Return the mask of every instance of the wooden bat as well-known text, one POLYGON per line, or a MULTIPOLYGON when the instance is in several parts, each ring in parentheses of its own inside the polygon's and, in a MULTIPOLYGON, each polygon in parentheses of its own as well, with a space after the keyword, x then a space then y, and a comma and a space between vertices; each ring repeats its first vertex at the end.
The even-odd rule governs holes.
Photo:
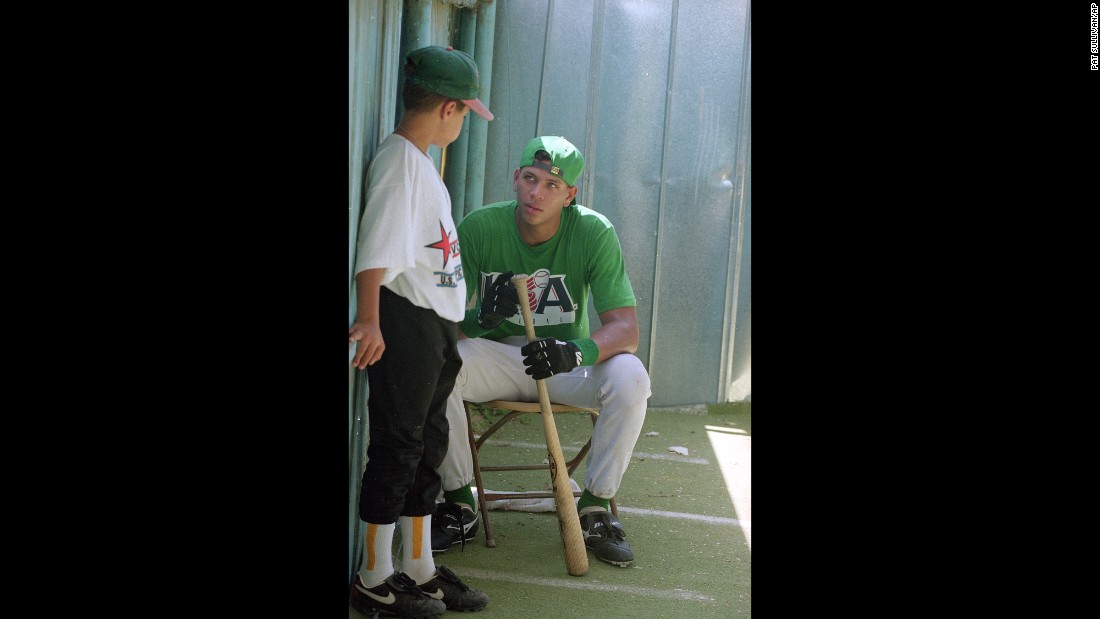
MULTIPOLYGON (((574 495, 568 480, 568 474, 547 389, 544 380, 536 379, 549 459, 552 488, 554 495, 560 530, 564 546, 567 571, 571 576, 581 576, 587 573, 589 567, 586 548, 584 544, 574 495)), ((515 285, 525 325, 528 342, 534 342, 536 338, 530 305, 527 295, 527 287, 528 275, 522 274, 513 276, 511 281, 515 285)))

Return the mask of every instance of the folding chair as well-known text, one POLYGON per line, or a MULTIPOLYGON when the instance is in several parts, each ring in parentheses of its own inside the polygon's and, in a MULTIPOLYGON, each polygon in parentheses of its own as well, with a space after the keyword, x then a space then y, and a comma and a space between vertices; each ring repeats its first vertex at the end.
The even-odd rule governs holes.
MULTIPOLYGON (((464 402, 476 484, 478 489, 478 500, 486 538, 486 546, 492 548, 496 546, 489 517, 488 502, 494 500, 540 498, 554 498, 554 493, 548 490, 544 492, 495 492, 486 490, 483 480, 482 471, 493 471, 550 470, 549 463, 534 464, 498 465, 483 466, 480 461, 479 452, 489 438, 509 422, 525 414, 541 414, 540 402, 527 402, 495 400, 481 403, 464 402), (474 434, 472 408, 475 403, 494 409, 507 411, 505 415, 495 422, 476 439, 474 434)), ((552 402, 551 407, 553 414, 574 413, 587 413, 595 427, 600 409, 576 407, 552 402)), ((566 462, 567 477, 571 478, 574 471, 591 449, 591 436, 586 443, 574 457, 566 462)), ((611 512, 618 516, 615 500, 613 497, 610 503, 611 512)), ((583 492, 575 490, 574 497, 580 497, 583 492)))

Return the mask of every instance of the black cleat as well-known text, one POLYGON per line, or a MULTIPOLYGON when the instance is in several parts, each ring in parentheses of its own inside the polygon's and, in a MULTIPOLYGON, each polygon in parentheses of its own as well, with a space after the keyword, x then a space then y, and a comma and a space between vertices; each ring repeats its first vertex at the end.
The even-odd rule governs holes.
POLYGON ((419 585, 420 589, 434 599, 442 601, 448 610, 463 612, 479 611, 485 607, 489 600, 487 595, 483 592, 468 586, 449 568, 441 564, 437 568, 436 575, 426 583, 419 585))
POLYGON ((394 616, 415 619, 429 619, 437 617, 447 610, 445 603, 430 596, 418 587, 409 576, 401 572, 395 572, 380 585, 370 588, 364 586, 357 573, 350 591, 350 603, 355 610, 371 618, 380 616, 394 616))
POLYGON ((479 515, 462 504, 443 502, 438 504, 432 518, 431 542, 433 554, 443 553, 453 545, 461 543, 464 549, 465 542, 474 539, 478 530, 479 515))
POLYGON ((593 511, 580 516, 581 528, 586 547, 593 550, 597 558, 608 563, 621 567, 626 567, 633 561, 634 557, 631 547, 625 539, 626 535, 623 525, 613 514, 607 511, 593 511))

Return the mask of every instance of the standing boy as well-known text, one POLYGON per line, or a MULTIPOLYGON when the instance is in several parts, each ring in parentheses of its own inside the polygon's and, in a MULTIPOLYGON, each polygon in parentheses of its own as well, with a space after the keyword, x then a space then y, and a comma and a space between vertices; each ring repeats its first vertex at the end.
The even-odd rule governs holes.
POLYGON ((364 560, 350 588, 351 605, 361 613, 417 617, 433 617, 447 610, 476 611, 486 607, 488 596, 467 586, 445 565, 435 565, 430 546, 431 517, 442 483, 436 470, 448 448, 446 401, 462 362, 457 349, 457 324, 464 316, 466 281, 448 192, 428 152, 429 146, 445 147, 457 138, 470 108, 489 121, 494 117, 479 100, 479 75, 472 57, 458 50, 432 46, 409 52, 405 68, 404 113, 396 130, 381 143, 368 171, 366 202, 359 229, 355 273, 357 312, 349 331, 349 343, 358 344, 351 363, 369 377, 369 442, 359 501, 359 517, 367 524, 364 560), (391 548, 397 523, 401 528, 401 572, 395 571, 391 548))
POLYGON ((609 510, 610 499, 616 494, 642 428, 651 391, 649 375, 636 355, 639 335, 635 299, 616 231, 606 217, 575 202, 576 182, 585 166, 582 154, 565 137, 547 136, 529 140, 514 175, 515 200, 483 206, 467 215, 458 226, 470 296, 479 300, 460 325, 464 336, 457 345, 464 362, 446 407, 451 429, 449 450, 440 470, 445 495, 434 520, 433 551, 444 552, 450 545, 472 539, 478 516, 471 488, 473 469, 462 400, 481 402, 493 400, 539 401, 535 379, 544 379, 551 402, 602 409, 594 428, 583 493, 577 504, 585 543, 600 560, 625 568, 635 559, 623 525, 609 510), (530 303, 537 340, 529 344, 517 302, 530 303), (529 289, 517 293, 510 280, 514 273, 530 274, 529 289), (588 311, 590 294, 602 325, 590 334, 588 311))

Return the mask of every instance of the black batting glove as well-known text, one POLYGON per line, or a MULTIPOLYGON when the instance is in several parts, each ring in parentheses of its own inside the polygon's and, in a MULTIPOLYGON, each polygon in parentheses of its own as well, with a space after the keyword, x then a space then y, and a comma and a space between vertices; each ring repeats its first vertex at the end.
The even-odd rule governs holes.
POLYGON ((521 352, 524 356, 523 365, 528 366, 525 373, 537 380, 548 378, 556 374, 567 373, 582 363, 582 352, 579 347, 571 342, 566 342, 551 338, 546 338, 529 343, 521 348, 521 352))
POLYGON ((477 318, 478 324, 485 329, 495 329, 508 317, 514 316, 519 312, 518 295, 515 287, 511 280, 514 275, 510 270, 499 275, 490 286, 485 289, 477 318))

